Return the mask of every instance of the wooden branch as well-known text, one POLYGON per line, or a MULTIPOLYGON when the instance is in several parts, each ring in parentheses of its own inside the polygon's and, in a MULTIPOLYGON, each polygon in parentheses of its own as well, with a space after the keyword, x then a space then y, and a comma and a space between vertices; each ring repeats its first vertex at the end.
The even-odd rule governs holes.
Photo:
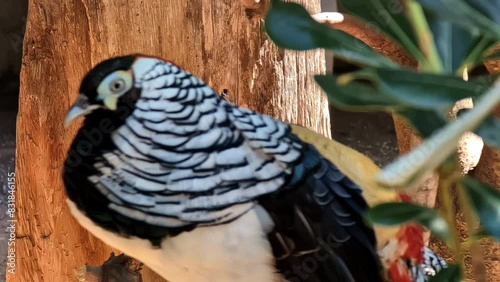
MULTIPOLYGON (((485 146, 482 156, 476 169, 475 168, 474 177, 494 187, 500 188, 500 150, 493 148, 489 146, 485 146)), ((485 63, 487 70, 492 74, 500 74, 500 60, 496 60, 485 63)), ((498 106, 493 113, 495 117, 500 118, 500 106, 498 106)), ((492 48, 491 53, 496 52, 500 52, 500 44, 494 47, 496 48, 492 48)), ((500 272, 498 275, 498 279, 500 279, 500 272)))
MULTIPOLYGON (((500 189, 500 150, 487 145, 485 145, 482 152, 479 162, 473 172, 473 177, 498 189, 500 189)), ((500 266, 498 263, 498 255, 500 252, 500 244, 493 239, 484 239, 481 245, 481 249, 476 251, 482 251, 485 259, 484 265, 475 265, 476 269, 481 269, 481 267, 485 268, 489 281, 500 281, 500 266)), ((485 64, 490 73, 495 74, 500 73, 500 60, 496 60, 485 64)), ((493 114, 496 118, 500 118, 500 106, 497 106, 493 114)), ((500 50, 500 43, 495 49, 500 50)))

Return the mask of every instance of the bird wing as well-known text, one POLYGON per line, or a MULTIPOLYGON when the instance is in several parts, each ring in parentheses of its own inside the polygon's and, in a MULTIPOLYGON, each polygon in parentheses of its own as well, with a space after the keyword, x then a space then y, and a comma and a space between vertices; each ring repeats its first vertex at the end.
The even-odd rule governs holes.
POLYGON ((292 132, 304 141, 313 144, 322 155, 336 166, 339 170, 360 187, 363 191, 363 196, 370 207, 382 203, 400 200, 397 190, 382 189, 376 182, 376 175, 380 172, 380 168, 367 157, 353 149, 336 141, 298 125, 292 125, 292 132))
MULTIPOLYGON (((367 157, 353 149, 336 141, 314 132, 304 127, 296 125, 292 125, 292 132, 304 141, 314 144, 319 153, 331 162, 345 175, 362 189, 363 193, 363 197, 370 207, 383 203, 396 201, 401 201, 398 191, 381 188, 376 182, 376 175, 380 172, 380 168, 367 157)), ((390 239, 395 237, 400 228, 399 226, 394 227, 378 226, 374 226, 379 249, 383 247, 390 239)))
POLYGON ((362 215, 367 207, 362 195, 362 191, 329 161, 321 156, 313 146, 304 143, 301 162, 295 164, 292 179, 285 188, 258 201, 271 216, 276 226, 269 235, 278 267, 284 271, 285 278, 295 281, 381 281, 381 267, 376 250, 376 239, 373 231, 365 225, 362 215), (295 273, 285 272, 295 267, 295 273))

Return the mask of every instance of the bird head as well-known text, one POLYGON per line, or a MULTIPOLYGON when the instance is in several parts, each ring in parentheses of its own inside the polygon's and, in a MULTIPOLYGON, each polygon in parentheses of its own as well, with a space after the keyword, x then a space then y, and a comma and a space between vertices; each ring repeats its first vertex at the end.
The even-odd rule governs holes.
POLYGON ((160 59, 143 55, 130 55, 126 56, 115 57, 101 62, 88 72, 82 81, 79 91, 79 95, 75 103, 72 105, 67 114, 64 123, 67 128, 73 121, 79 117, 88 115, 96 111, 102 112, 107 110, 107 114, 120 114, 122 119, 129 115, 140 95, 141 90, 137 85, 136 77, 140 74, 144 74, 146 67, 149 72, 153 62, 164 61, 160 59))

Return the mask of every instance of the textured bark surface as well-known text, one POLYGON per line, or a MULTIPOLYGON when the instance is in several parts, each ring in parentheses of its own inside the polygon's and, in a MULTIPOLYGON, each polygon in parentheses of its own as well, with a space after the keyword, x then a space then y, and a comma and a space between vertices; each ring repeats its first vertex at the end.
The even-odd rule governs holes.
MULTIPOLYGON (((494 187, 500 188, 500 150, 492 148, 486 145, 479 163, 476 169, 475 168, 474 176, 480 180, 485 182, 494 187)), ((491 61, 485 64, 489 72, 493 74, 500 74, 500 60, 494 60, 496 61, 491 61)), ((495 109, 494 114, 496 117, 500 118, 500 105, 495 109)), ((500 52, 500 44, 493 49, 496 52, 500 52)), ((500 282, 500 276, 499 279, 500 282)))
MULTIPOLYGON (((485 144, 480 160, 473 173, 473 177, 498 189, 500 189, 500 150, 491 147, 485 144)), ((482 241, 482 245, 486 259, 485 264, 488 276, 488 281, 500 281, 500 242, 489 239, 482 241)), ((487 69, 493 74, 497 74, 500 73, 500 60, 492 61, 486 64, 487 69)), ((498 118, 500 118, 500 105, 494 110, 494 115, 498 118)), ((495 49, 500 50, 500 45, 495 49)))
POLYGON ((399 64, 407 67, 414 68, 418 67, 416 61, 412 58, 401 48, 384 35, 371 28, 365 23, 361 22, 352 16, 345 14, 343 22, 330 24, 334 28, 341 30, 354 36, 375 50, 390 58, 399 64))
MULTIPOLYGON (((17 125, 17 151, 16 170, 18 183, 17 214, 17 266, 15 275, 8 275, 8 281, 76 281, 75 270, 83 264, 99 265, 108 258, 112 250, 81 228, 71 216, 64 202, 65 196, 60 175, 66 152, 79 125, 64 130, 62 121, 69 106, 75 100, 81 78, 94 65, 110 56, 133 53, 154 54, 173 61, 203 79, 218 92, 227 92, 230 101, 293 123, 299 123, 326 135, 330 134, 328 110, 326 100, 312 80, 312 74, 324 73, 324 55, 322 51, 296 52, 278 50, 265 36, 260 16, 265 9, 266 1, 255 2, 255 6, 243 6, 239 1, 189 1, 165 0, 72 1, 30 0, 21 77, 20 108, 17 125)), ((304 2, 313 14, 319 12, 319 0, 304 2)), ((150 277, 149 272, 143 271, 144 281, 161 281, 150 277)))

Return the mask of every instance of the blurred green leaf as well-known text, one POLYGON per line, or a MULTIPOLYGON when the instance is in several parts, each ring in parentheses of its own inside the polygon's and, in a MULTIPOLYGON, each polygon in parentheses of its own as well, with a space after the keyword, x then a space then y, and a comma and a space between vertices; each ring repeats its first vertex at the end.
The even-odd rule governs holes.
POLYGON ((482 138, 485 143, 496 148, 500 148, 500 118, 497 118, 493 116, 490 116, 482 122, 475 132, 478 135, 482 138))
POLYGON ((481 0, 469 1, 469 3, 463 0, 417 0, 423 7, 434 12, 439 17, 471 31, 477 34, 481 33, 489 37, 500 39, 500 25, 495 23, 497 16, 492 14, 498 13, 498 5, 497 1, 487 0, 481 0), (495 21, 489 18, 484 16, 481 12, 486 12, 493 17, 495 21), (481 7, 481 11, 474 8, 475 7, 481 7), (470 5, 471 1, 475 3, 475 5, 470 5))
POLYGON ((474 83, 476 86, 476 93, 481 93, 478 95, 471 96, 474 100, 480 96, 488 91, 489 89, 500 76, 500 74, 488 74, 490 75, 485 75, 477 76, 470 78, 468 82, 470 83, 474 83))
POLYGON ((487 231, 497 238, 500 238, 500 192, 486 185, 469 177, 463 177, 461 180, 461 187, 466 190, 470 202, 473 206, 480 219, 482 225, 487 231))
POLYGON ((401 46, 405 48, 414 58, 418 59, 424 57, 418 48, 418 41, 408 20, 405 14, 404 7, 400 1, 386 0, 339 0, 340 8, 357 17, 366 22, 366 26, 386 34, 401 46))
POLYGON ((398 225, 408 222, 413 221, 418 221, 422 218, 431 218, 436 216, 435 210, 421 206, 416 205, 408 203, 394 202, 389 203, 385 203, 377 205, 367 211, 366 218, 372 223, 376 224, 389 226, 398 225))
POLYGON ((432 13, 426 13, 426 17, 429 23, 438 52, 442 61, 444 73, 445 72, 453 75, 467 55, 470 48, 471 48, 473 37, 468 31, 455 26, 448 22, 444 21, 437 17, 432 13))
POLYGON ((450 264, 445 268, 441 270, 434 276, 429 279, 428 282, 461 282, 462 280, 461 266, 459 265, 461 264, 450 264))
POLYGON ((429 137, 432 133, 441 128, 445 126, 448 122, 446 117, 446 113, 432 110, 408 109, 404 110, 399 110, 395 112, 408 121, 411 126, 424 138, 429 137))
MULTIPOLYGON (((463 69, 467 68, 469 71, 476 66, 482 63, 484 54, 489 48, 495 45, 496 40, 480 34, 476 31, 472 31, 450 22, 438 15, 433 11, 426 10, 426 17, 429 23, 438 51, 443 62, 445 72, 450 73, 462 74, 463 69)), ((490 1, 465 0, 471 7, 486 15, 491 14, 498 17, 499 13, 491 11, 499 11, 500 8, 491 10, 491 7, 500 6, 500 1, 496 0, 490 1)))
POLYGON ((399 101, 383 93, 380 93, 369 84, 360 82, 353 81, 348 84, 342 84, 338 82, 338 76, 336 77, 321 75, 316 75, 315 80, 328 95, 330 102, 337 107, 348 110, 355 111, 377 111, 381 110, 385 111, 389 111, 395 108, 403 108, 399 101))
POLYGON ((280 47, 295 50, 307 50, 319 48, 324 48, 334 52, 337 57, 362 65, 392 67, 396 68, 398 65, 386 57, 374 51, 367 45, 358 39, 342 31, 333 29, 314 20, 309 14, 305 8, 298 4, 279 1, 273 1, 265 20, 265 25, 266 31, 272 40, 280 47))
MULTIPOLYGON (((398 70, 384 69, 381 68, 377 69, 370 69, 372 76, 379 85, 379 91, 384 92, 398 100, 415 108, 426 109, 443 109, 453 106, 459 100, 470 97, 474 98, 480 96, 485 91, 478 91, 479 87, 484 86, 484 82, 480 80, 469 81, 465 81, 461 78, 456 76, 440 74, 422 73, 402 69, 398 70)), ((485 90, 487 88, 480 88, 485 90)))
POLYGON ((365 217, 370 223, 375 224, 389 226, 400 225, 409 222, 416 222, 424 226, 447 241, 448 235, 448 228, 445 220, 437 214, 436 210, 423 206, 407 203, 392 202, 380 204, 371 208, 365 213, 365 217))
POLYGON ((315 77, 316 81, 329 96, 330 102, 338 107, 348 110, 357 111, 383 110, 398 113, 403 117, 425 138, 429 136, 435 131, 448 123, 448 110, 459 100, 470 97, 477 98, 487 90, 492 81, 489 76, 485 77, 479 77, 466 81, 459 77, 451 75, 444 75, 424 73, 401 69, 397 70, 381 68, 368 68, 334 77, 321 75, 315 77))
POLYGON ((465 0, 466 4, 467 3, 472 7, 480 12, 487 17, 495 22, 495 23, 500 24, 500 1, 496 0, 465 0))
POLYGON ((461 69, 467 68, 469 72, 475 67, 483 63, 485 54, 488 49, 496 44, 497 42, 496 40, 482 36, 480 36, 472 46, 470 50, 468 50, 468 54, 466 58, 462 61, 461 69))
POLYGON ((430 26, 436 46, 443 64, 443 69, 445 73, 462 75, 463 69, 467 67, 469 71, 474 67, 482 63, 483 58, 485 51, 495 44, 495 40, 476 33, 473 34, 471 31, 458 26, 442 19, 432 12, 427 12, 426 17, 430 26))
MULTIPOLYGON (((479 97, 487 88, 488 80, 477 79, 465 82, 462 78, 452 75, 425 73, 402 69, 368 68, 338 76, 336 83, 337 86, 350 85, 361 80, 367 80, 372 82, 373 88, 368 90, 375 91, 371 96, 376 98, 365 101, 369 102, 382 103, 392 105, 402 105, 420 109, 446 110, 453 106, 459 100, 470 97, 474 98, 479 97)), ((335 95, 334 91, 327 92, 335 95)), ((367 93, 366 97, 370 97, 369 93, 367 93)), ((358 92, 352 92, 351 97, 353 94, 358 92)))

